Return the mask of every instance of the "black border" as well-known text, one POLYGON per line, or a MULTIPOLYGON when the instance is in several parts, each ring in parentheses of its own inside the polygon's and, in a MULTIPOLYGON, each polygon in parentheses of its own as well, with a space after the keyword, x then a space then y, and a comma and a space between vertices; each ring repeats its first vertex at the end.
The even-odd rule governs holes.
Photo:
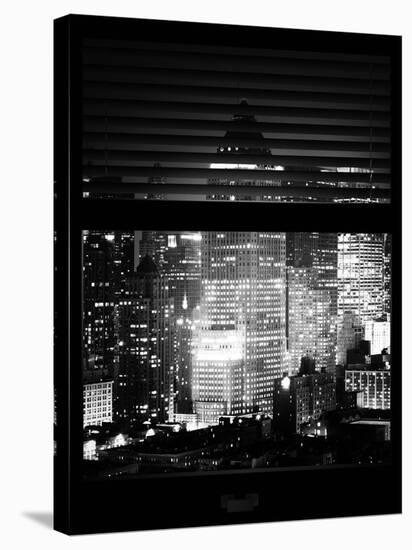
POLYGON ((57 418, 54 490, 54 528, 64 533, 71 534, 316 518, 401 513, 401 148, 401 37, 194 23, 70 15, 55 21, 55 157, 55 340, 54 375, 57 398, 57 418), (392 321, 392 415, 393 466, 337 466, 318 469, 269 470, 244 473, 240 472, 97 482, 83 481, 81 475, 82 439, 81 322, 81 230, 95 227, 107 229, 226 229, 246 230, 387 232, 393 234, 392 253, 393 316, 392 321), (328 205, 161 202, 81 199, 81 45, 84 37, 119 38, 151 37, 166 42, 178 38, 187 42, 231 45, 389 55, 391 59, 392 109, 392 199, 389 205, 328 205), (258 503, 253 511, 230 513, 221 505, 222 494, 242 498, 248 494, 258 495, 258 503), (185 210, 184 227, 180 225, 180 213, 185 210))

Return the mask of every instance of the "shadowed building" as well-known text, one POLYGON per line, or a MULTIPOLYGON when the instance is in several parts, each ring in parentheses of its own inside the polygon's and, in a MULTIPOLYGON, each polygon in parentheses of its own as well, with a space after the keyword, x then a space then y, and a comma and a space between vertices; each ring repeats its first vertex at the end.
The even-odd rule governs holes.
POLYGON ((126 279, 133 270, 134 248, 134 232, 123 232, 97 231, 91 230, 83 232, 83 296, 84 304, 83 309, 84 345, 83 366, 86 371, 95 370, 101 370, 113 377, 115 358, 114 352, 116 340, 116 305, 125 288, 126 279))
POLYGON ((324 372, 304 375, 300 374, 290 377, 285 374, 282 378, 278 378, 275 382, 273 415, 275 428, 285 434, 300 433, 302 425, 318 419, 323 412, 334 410, 336 409, 336 386, 333 375, 324 372))
POLYGON ((172 388, 174 364, 173 341, 173 326, 174 320, 173 301, 169 297, 168 279, 161 275, 150 256, 144 256, 136 270, 128 280, 124 297, 119 303, 118 357, 119 361, 115 387, 115 415, 118 422, 131 426, 146 420, 163 421, 168 418, 169 410, 173 395, 172 388))

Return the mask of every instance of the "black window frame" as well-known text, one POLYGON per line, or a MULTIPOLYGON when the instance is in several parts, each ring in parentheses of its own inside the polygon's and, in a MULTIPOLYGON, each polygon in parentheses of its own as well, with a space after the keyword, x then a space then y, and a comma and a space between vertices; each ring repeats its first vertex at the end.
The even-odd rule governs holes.
POLYGON ((207 24, 155 21, 70 15, 55 21, 55 263, 55 371, 57 422, 54 498, 55 502, 55 528, 69 534, 170 527, 393 513, 401 512, 401 127, 401 37, 207 24), (240 230, 370 232, 392 233, 392 356, 395 367, 392 372, 393 462, 391 466, 343 466, 295 471, 288 469, 243 473, 217 472, 206 475, 186 474, 182 476, 90 482, 82 479, 82 252, 81 231, 88 229, 136 229, 172 230, 240 230), (266 44, 275 34, 280 44, 294 43, 295 47, 362 53, 380 53, 390 56, 392 97, 391 108, 391 202, 387 204, 333 204, 151 201, 112 199, 85 199, 82 195, 82 128, 81 63, 82 41, 84 37, 134 37, 142 29, 152 29, 169 41, 175 36, 213 41, 217 35, 228 42, 266 44), (250 494, 257 495, 258 504, 247 511, 236 514, 230 513, 227 499, 245 499, 250 494), (306 508, 296 507, 297 494, 311 495, 306 508), (361 485, 368 499, 359 499, 357 494, 361 485), (170 494, 174 498, 173 506, 168 506, 170 494), (168 507, 167 516, 161 511, 168 507))

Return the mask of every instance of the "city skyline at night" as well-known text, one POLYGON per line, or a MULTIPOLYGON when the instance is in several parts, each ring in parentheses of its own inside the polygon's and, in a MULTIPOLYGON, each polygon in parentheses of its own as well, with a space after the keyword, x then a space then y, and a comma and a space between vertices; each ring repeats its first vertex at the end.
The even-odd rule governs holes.
MULTIPOLYGON (((84 339, 83 355, 84 389, 84 409, 89 420, 84 422, 85 460, 88 467, 117 472, 120 462, 129 465, 124 472, 135 473, 219 469, 266 467, 295 463, 294 453, 283 454, 286 443, 315 439, 318 447, 312 458, 324 464, 359 459, 357 451, 349 458, 341 448, 340 436, 328 437, 335 429, 336 417, 349 418, 377 428, 390 420, 390 298, 385 284, 390 256, 387 234, 251 232, 237 231, 83 231, 84 339)), ((390 443, 387 437, 384 451, 374 449, 373 460, 386 460, 390 443)))

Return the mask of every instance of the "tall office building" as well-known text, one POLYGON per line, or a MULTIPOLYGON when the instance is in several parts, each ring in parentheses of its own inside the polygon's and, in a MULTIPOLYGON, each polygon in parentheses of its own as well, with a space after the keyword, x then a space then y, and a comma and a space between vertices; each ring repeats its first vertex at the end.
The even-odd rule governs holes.
POLYGON ((176 359, 176 368, 174 380, 175 390, 175 400, 174 407, 176 413, 192 413, 192 397, 191 393, 192 379, 192 329, 193 313, 200 300, 201 276, 200 268, 201 262, 201 234, 193 232, 183 232, 168 235, 168 245, 164 254, 164 269, 166 270, 169 282, 169 295, 174 299, 176 324, 175 331, 176 359))
POLYGON ((118 371, 115 379, 114 398, 114 407, 116 420, 130 427, 147 420, 159 422, 167 420, 173 396, 174 356, 173 343, 174 310, 173 301, 169 296, 168 280, 159 271, 150 256, 144 256, 133 274, 128 279, 125 293, 119 303, 119 321, 117 351, 118 355, 118 371))
POLYGON ((176 359, 176 365, 174 381, 175 391, 175 413, 192 413, 191 385, 192 369, 192 350, 191 345, 193 312, 195 307, 199 305, 200 293, 201 234, 197 232, 157 232, 143 232, 140 242, 140 254, 149 253, 158 263, 160 271, 167 274, 169 290, 169 296, 173 299, 176 324, 174 332, 176 359))
POLYGON ((116 307, 120 297, 124 291, 126 279, 133 269, 134 245, 134 235, 130 232, 123 232, 99 231, 91 230, 83 232, 83 335, 84 339, 83 354, 83 364, 85 371, 96 370, 102 370, 112 376, 115 368, 116 318, 116 307))
POLYGON ((286 243, 287 265, 293 267, 303 267, 312 268, 316 274, 316 288, 328 291, 331 299, 331 308, 330 310, 332 317, 336 317, 337 313, 338 277, 338 233, 300 232, 286 233, 286 243))
POLYGON ((83 336, 84 340, 83 353, 83 367, 85 371, 98 370, 112 373, 114 364, 114 348, 115 344, 114 315, 115 300, 114 295, 114 250, 111 234, 99 231, 83 231, 83 238, 83 336))
POLYGON ((218 423, 220 417, 227 414, 242 414, 242 397, 244 389, 243 379, 245 343, 245 337, 244 328, 229 330, 208 330, 204 327, 193 331, 193 369, 192 396, 196 415, 199 422, 211 425, 218 423))
POLYGON ((357 315, 363 324, 367 321, 376 319, 381 317, 384 311, 384 236, 380 234, 343 233, 338 235, 338 312, 340 316, 345 312, 351 312, 357 315))
POLYGON ((302 357, 308 354, 312 356, 319 371, 323 368, 332 369, 335 364, 335 317, 333 313, 333 304, 330 290, 319 286, 318 280, 319 274, 313 267, 289 267, 287 269, 287 345, 289 365, 289 374, 296 374, 300 367, 302 357))
POLYGON ((107 238, 110 238, 113 245, 113 264, 114 286, 114 293, 116 300, 116 304, 125 291, 127 278, 133 273, 134 269, 135 253, 134 255, 135 239, 134 232, 128 231, 119 231, 112 231, 107 238))
POLYGON ((392 263, 391 259, 392 245, 392 234, 385 234, 384 237, 384 314, 386 315, 388 322, 390 319, 392 303, 392 263))
POLYGON ((142 231, 138 243, 139 246, 138 251, 138 256, 139 260, 143 259, 146 255, 150 256, 157 267, 161 270, 163 270, 165 262, 164 256, 168 246, 168 233, 160 231, 142 231))
MULTIPOLYGON (((242 380, 241 413, 247 413, 256 410, 271 414, 273 406, 273 382, 283 372, 285 351, 285 233, 233 232, 211 232, 202 233, 201 250, 201 303, 193 337, 201 349, 203 341, 222 351, 224 330, 236 341, 242 340, 242 357, 238 356, 240 344, 236 344, 236 355, 229 346, 228 356, 234 355, 237 361, 242 362, 242 380)), ((217 368, 222 368, 209 360, 207 368, 195 353, 196 360, 193 365, 193 377, 200 385, 193 394, 195 411, 199 406, 198 394, 203 402, 215 403, 216 390, 212 389, 217 368)), ((228 407, 227 414, 233 413, 228 407)))

